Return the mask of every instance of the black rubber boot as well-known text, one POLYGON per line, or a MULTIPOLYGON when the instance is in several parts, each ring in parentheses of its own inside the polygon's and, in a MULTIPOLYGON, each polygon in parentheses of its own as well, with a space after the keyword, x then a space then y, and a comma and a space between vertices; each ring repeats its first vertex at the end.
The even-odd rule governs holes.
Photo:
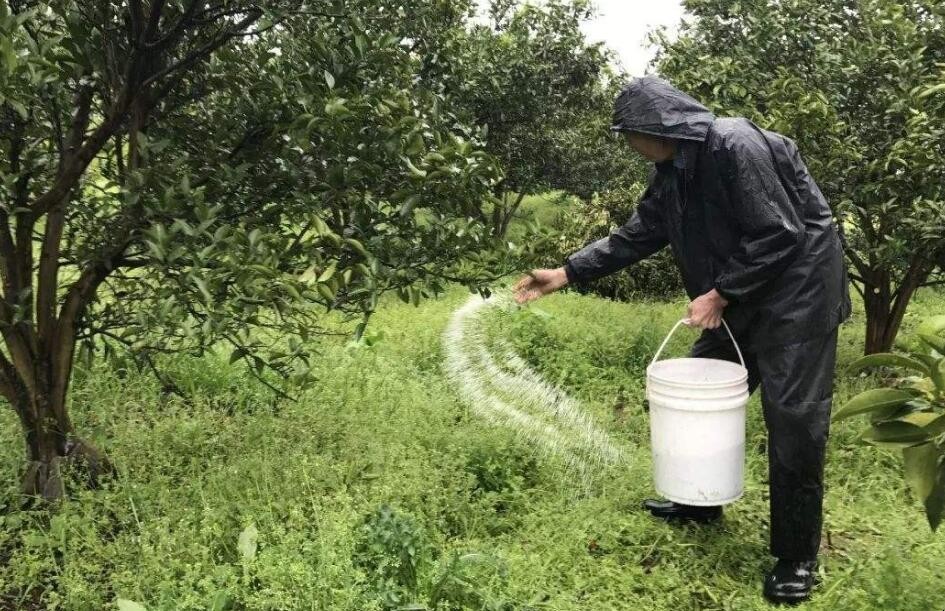
POLYGON ((765 598, 774 603, 795 604, 805 601, 810 597, 810 593, 815 581, 815 574, 817 566, 817 560, 801 561, 779 560, 768 574, 764 582, 763 590, 765 598))
POLYGON ((719 519, 722 514, 722 506, 695 506, 682 504, 666 500, 646 499, 642 505, 654 516, 666 520, 690 521, 700 523, 708 523, 719 519))

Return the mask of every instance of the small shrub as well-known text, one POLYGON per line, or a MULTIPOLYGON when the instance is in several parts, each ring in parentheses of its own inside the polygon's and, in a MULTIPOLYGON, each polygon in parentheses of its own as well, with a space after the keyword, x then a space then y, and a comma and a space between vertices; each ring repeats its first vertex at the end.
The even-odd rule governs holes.
POLYGON ((475 479, 475 489, 482 492, 515 492, 531 488, 536 484, 538 467, 535 457, 518 443, 491 442, 474 448, 470 453, 465 468, 475 479))
POLYGON ((417 600, 421 575, 429 567, 432 551, 422 527, 409 515, 399 512, 384 504, 367 517, 358 529, 359 539, 354 552, 354 564, 367 573, 371 582, 370 588, 385 609, 395 609, 417 600))
POLYGON ((461 554, 453 553, 441 563, 431 587, 429 599, 431 609, 458 610, 472 609, 484 611, 506 611, 511 609, 509 604, 500 600, 493 599, 481 584, 497 575, 503 583, 508 575, 505 566, 495 558, 486 554, 476 553, 461 554))

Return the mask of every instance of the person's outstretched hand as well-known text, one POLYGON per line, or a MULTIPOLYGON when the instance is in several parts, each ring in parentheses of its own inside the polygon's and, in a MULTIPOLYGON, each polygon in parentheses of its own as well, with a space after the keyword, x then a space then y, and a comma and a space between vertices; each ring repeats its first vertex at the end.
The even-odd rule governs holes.
POLYGON ((689 324, 703 329, 717 329, 721 324, 724 308, 728 303, 714 288, 713 290, 699 297, 691 302, 688 307, 689 324))
POLYGON ((515 301, 520 304, 524 304, 561 289, 569 283, 564 267, 554 269, 540 269, 532 270, 530 274, 520 279, 513 287, 515 301))

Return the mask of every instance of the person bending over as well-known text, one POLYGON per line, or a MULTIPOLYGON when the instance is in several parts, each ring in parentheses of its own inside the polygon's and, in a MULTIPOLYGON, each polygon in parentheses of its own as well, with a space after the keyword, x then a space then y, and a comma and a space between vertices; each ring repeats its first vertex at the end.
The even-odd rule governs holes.
MULTIPOLYGON (((621 270, 669 245, 691 302, 688 307, 690 323, 704 330, 692 349, 691 356, 737 361, 733 345, 720 328, 723 316, 745 352, 751 393, 760 385, 768 442, 770 501, 770 551, 778 560, 765 579, 762 593, 774 602, 799 602, 810 597, 821 538, 824 460, 830 420, 838 326, 852 312, 840 236, 826 201, 806 167, 794 143, 786 137, 760 128, 745 118, 716 118, 706 107, 659 78, 650 76, 633 80, 616 99, 612 131, 623 134, 630 147, 656 165, 633 218, 607 236, 568 256, 562 268, 534 270, 515 285, 516 300, 523 304, 573 283, 592 280, 621 270)), ((694 507, 669 501, 645 500, 644 507, 659 518, 707 522, 721 518, 722 507, 694 507)))

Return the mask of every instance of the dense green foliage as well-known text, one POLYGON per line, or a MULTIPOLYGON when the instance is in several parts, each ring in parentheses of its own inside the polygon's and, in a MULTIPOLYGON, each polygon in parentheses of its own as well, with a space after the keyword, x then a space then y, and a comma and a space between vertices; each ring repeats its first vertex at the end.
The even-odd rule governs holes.
POLYGON ((945 256, 945 109, 945 5, 936 0, 794 0, 779 2, 727 0, 688 0, 683 4, 693 16, 674 42, 660 36, 659 72, 724 116, 743 116, 794 139, 843 226, 854 280, 867 306, 867 352, 889 350, 911 297, 919 287, 936 280, 945 256))
MULTIPOLYGON (((758 580, 768 565, 765 433, 757 397, 749 406, 747 496, 729 509, 721 526, 683 529, 653 521, 638 505, 652 490, 646 414, 641 409, 643 368, 685 304, 620 304, 585 296, 560 295, 539 304, 545 316, 497 316, 493 322, 508 333, 517 351, 552 380, 570 390, 627 451, 627 462, 597 474, 586 491, 559 462, 535 455, 510 432, 487 425, 467 411, 440 373, 440 334, 448 316, 469 294, 460 288, 443 301, 423 303, 419 309, 393 301, 382 303, 375 322, 386 332, 368 348, 323 341, 316 372, 320 381, 297 402, 271 404, 268 393, 252 378, 225 363, 227 355, 177 359, 172 368, 196 391, 192 401, 164 397, 152 376, 100 367, 79 373, 74 394, 76 423, 110 451, 123 477, 100 492, 79 493, 55 514, 22 510, 14 480, 21 457, 13 444, 2 445, 0 464, 0 608, 107 609, 119 598, 138 602, 150 610, 206 610, 214 600, 229 600, 233 609, 378 609, 385 595, 407 596, 426 608, 438 590, 442 608, 582 611, 586 609, 765 609, 758 580), (416 559, 409 575, 393 563, 405 554, 416 559), (253 524, 257 532, 255 556, 248 536, 239 537, 253 524)), ((810 609, 935 609, 945 604, 938 571, 945 561, 945 542, 915 525, 922 510, 902 480, 898 452, 854 444, 861 427, 853 421, 834 425, 828 454, 823 586, 816 592, 810 609)), ((840 368, 858 357, 861 308, 841 335, 840 368)), ((922 293, 905 325, 943 308, 941 294, 922 293)), ((838 403, 876 384, 871 378, 840 379, 837 390, 838 403)), ((681 354, 695 334, 679 334, 667 354, 681 354)), ((9 411, 0 418, 1 433, 14 436, 17 424, 9 411)))

